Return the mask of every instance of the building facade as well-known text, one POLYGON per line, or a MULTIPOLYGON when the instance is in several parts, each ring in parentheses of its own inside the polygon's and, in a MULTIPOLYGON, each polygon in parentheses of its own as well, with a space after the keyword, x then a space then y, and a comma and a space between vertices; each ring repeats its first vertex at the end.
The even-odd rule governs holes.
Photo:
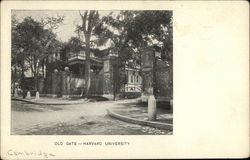
MULTIPOLYGON (((131 60, 125 63, 124 68, 120 69, 118 62, 118 57, 113 54, 100 58, 95 56, 94 52, 91 52, 90 57, 91 67, 91 76, 90 95, 100 95, 110 99, 117 98, 133 98, 141 96, 142 100, 146 102, 149 95, 153 94, 157 100, 165 101, 169 101, 173 99, 173 83, 172 85, 173 78, 172 67, 169 62, 160 58, 154 57, 154 50, 144 50, 141 61, 142 63, 139 65, 135 63, 131 60), (125 78, 125 82, 120 83, 121 77, 121 71, 125 78)), ((46 65, 41 65, 40 72, 38 79, 38 90, 41 95, 56 97, 62 97, 66 98, 71 97, 82 97, 85 93, 85 65, 86 59, 85 52, 83 51, 77 53, 69 53, 66 57, 56 53, 48 56, 46 65)), ((32 76, 27 81, 27 90, 32 90, 32 76)))
MULTIPOLYGON (((69 52, 66 60, 62 60, 61 56, 54 54, 49 56, 48 59, 49 63, 47 67, 46 72, 39 79, 39 92, 45 95, 56 97, 78 97, 84 95, 85 91, 85 67, 86 57, 84 51, 80 51, 79 53, 75 53, 69 52), (60 65, 56 65, 59 61, 60 65)), ((91 69, 91 82, 90 91, 89 91, 91 95, 101 95, 107 97, 111 99, 116 95, 124 95, 119 92, 126 92, 127 94, 134 93, 141 93, 141 78, 139 73, 141 69, 137 66, 136 68, 131 68, 127 66, 125 69, 126 81, 125 85, 119 84, 119 73, 120 71, 117 64, 118 63, 116 55, 110 54, 102 58, 96 57, 92 51, 90 55, 91 69)))
POLYGON ((125 92, 141 92, 141 85, 142 81, 140 73, 140 68, 139 66, 135 68, 131 68, 127 67, 125 68, 126 76, 125 92))

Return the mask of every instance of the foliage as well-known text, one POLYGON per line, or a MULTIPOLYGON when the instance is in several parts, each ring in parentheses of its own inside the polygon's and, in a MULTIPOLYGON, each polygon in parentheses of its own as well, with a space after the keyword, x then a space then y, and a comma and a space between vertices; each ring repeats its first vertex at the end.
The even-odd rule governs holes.
POLYGON ((30 17, 23 18, 23 21, 19 22, 15 19, 15 16, 13 16, 12 23, 12 37, 11 41, 12 57, 12 64, 14 65, 21 66, 23 71, 29 69, 33 74, 36 80, 37 78, 40 66, 45 63, 47 56, 51 54, 59 51, 61 44, 57 39, 56 41, 56 36, 52 31, 53 28, 47 27, 45 26, 53 22, 52 27, 63 20, 59 20, 51 19, 45 24, 37 21, 30 17))
POLYGON ((63 50, 64 49, 66 53, 72 52, 73 53, 78 53, 83 49, 83 45, 81 41, 78 37, 71 37, 67 43, 66 42, 64 46, 63 50))
POLYGON ((37 21, 30 17, 27 17, 20 22, 12 14, 11 24, 12 22, 11 31, 12 36, 11 43, 12 68, 16 70, 21 67, 23 71, 30 69, 36 78, 40 67, 47 64, 46 59, 48 56, 54 53, 61 53, 64 60, 67 60, 67 53, 78 53, 82 50, 85 50, 86 55, 85 72, 86 84, 85 93, 87 96, 90 85, 90 52, 94 52, 96 56, 101 57, 108 55, 110 53, 118 55, 118 67, 120 76, 118 80, 120 84, 124 84, 126 81, 126 76, 124 75, 125 67, 135 67, 141 64, 141 54, 143 54, 142 49, 145 47, 151 47, 161 53, 161 58, 167 61, 172 66, 173 44, 173 28, 172 11, 126 11, 112 12, 105 16, 100 16, 98 11, 90 10, 92 11, 78 11, 81 19, 81 24, 76 26, 76 32, 79 37, 72 37, 67 43, 63 43, 57 40, 54 31, 56 29, 62 24, 64 17, 60 16, 56 17, 47 17, 37 21), (99 50, 98 46, 107 46, 108 48, 102 51, 99 50))
POLYGON ((172 61, 172 43, 173 39, 172 26, 172 11, 120 11, 119 14, 111 12, 109 15, 103 17, 102 20, 103 25, 98 26, 95 31, 100 37, 109 38, 112 43, 110 47, 110 52, 118 55, 118 59, 119 69, 124 71, 119 72, 119 83, 122 84, 126 83, 126 77, 121 73, 124 73, 126 67, 135 67, 141 64, 141 54, 143 54, 142 49, 145 47, 152 47, 157 51, 161 53, 161 58, 167 60, 171 65, 172 61))
POLYGON ((173 39, 172 26, 172 11, 121 11, 119 15, 114 16, 112 13, 102 19, 115 30, 117 30, 118 35, 113 32, 113 34, 108 34, 112 40, 115 48, 118 48, 120 55, 125 48, 130 49, 131 53, 125 52, 126 56, 122 56, 126 59, 127 58, 133 59, 135 58, 140 59, 134 54, 138 54, 138 51, 144 47, 149 47, 159 48, 163 55, 162 57, 166 56, 167 52, 172 55, 172 43, 173 39))
POLYGON ((46 17, 41 19, 41 23, 43 26, 51 31, 55 30, 56 29, 62 24, 64 20, 64 16, 58 16, 56 17, 46 17))

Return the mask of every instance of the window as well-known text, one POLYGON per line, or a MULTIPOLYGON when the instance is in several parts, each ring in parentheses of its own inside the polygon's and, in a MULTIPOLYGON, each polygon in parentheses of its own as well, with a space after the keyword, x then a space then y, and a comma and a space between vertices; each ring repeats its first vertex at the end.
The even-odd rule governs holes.
POLYGON ((133 76, 131 74, 131 78, 130 79, 132 84, 133 82, 133 76))
POLYGON ((136 79, 137 84, 139 81, 139 76, 137 74, 136 79))

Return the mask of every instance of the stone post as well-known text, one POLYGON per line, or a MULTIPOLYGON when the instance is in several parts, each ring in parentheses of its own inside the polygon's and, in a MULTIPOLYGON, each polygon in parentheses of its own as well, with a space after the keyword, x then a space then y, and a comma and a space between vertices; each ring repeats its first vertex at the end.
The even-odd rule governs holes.
POLYGON ((69 98, 70 84, 69 78, 70 74, 69 69, 68 67, 65 67, 64 71, 62 73, 62 98, 66 98, 65 99, 69 98))
POLYGON ((52 72, 52 96, 53 98, 57 97, 57 92, 56 94, 57 88, 57 82, 58 70, 56 69, 55 69, 53 74, 52 72))
POLYGON ((39 93, 37 90, 36 95, 36 99, 38 100, 40 98, 39 93))
POLYGON ((31 99, 31 94, 29 90, 27 93, 27 94, 26 98, 29 99, 31 99))
POLYGON ((171 108, 169 109, 173 110, 173 100, 171 98, 170 102, 170 106, 171 108))
POLYGON ((148 101, 148 120, 153 121, 157 120, 156 119, 156 100, 154 96, 155 95, 150 95, 148 101))
POLYGON ((18 96, 18 89, 16 87, 14 90, 14 97, 17 98, 18 96))

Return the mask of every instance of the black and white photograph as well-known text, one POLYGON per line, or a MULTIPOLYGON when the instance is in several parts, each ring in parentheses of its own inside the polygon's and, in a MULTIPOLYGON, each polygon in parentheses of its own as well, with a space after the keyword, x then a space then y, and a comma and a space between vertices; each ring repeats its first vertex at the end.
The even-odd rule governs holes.
POLYGON ((12 9, 11 15, 11 135, 170 135, 174 135, 173 126, 173 17, 173 12, 169 10, 24 10, 12 9))
POLYGON ((38 1, 34 0, 3 0, 0 4, 1 10, 0 80, 1 91, 0 96, 1 110, 0 159, 125 159, 228 158, 242 158, 249 157, 249 3, 245 1, 172 1, 167 0, 155 1, 146 0, 136 1, 106 0, 79 0, 75 1, 57 0, 38 1))

